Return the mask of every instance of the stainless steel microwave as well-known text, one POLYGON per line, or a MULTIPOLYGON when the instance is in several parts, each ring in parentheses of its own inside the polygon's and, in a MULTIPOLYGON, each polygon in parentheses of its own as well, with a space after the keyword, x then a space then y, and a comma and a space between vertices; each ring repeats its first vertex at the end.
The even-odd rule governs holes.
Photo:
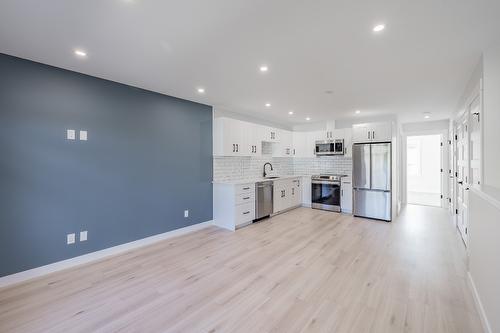
POLYGON ((344 155, 344 140, 342 139, 337 139, 333 140, 328 140, 316 141, 315 146, 315 153, 317 156, 338 155, 344 155))

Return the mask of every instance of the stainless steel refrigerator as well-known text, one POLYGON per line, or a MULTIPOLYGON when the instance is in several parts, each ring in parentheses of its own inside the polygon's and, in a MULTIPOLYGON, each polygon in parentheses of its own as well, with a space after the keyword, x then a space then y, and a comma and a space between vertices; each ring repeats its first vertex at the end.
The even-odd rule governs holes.
POLYGON ((363 144, 353 144, 353 211, 355 216, 364 217, 388 221, 392 221, 392 188, 391 149, 391 143, 367 143, 363 144))

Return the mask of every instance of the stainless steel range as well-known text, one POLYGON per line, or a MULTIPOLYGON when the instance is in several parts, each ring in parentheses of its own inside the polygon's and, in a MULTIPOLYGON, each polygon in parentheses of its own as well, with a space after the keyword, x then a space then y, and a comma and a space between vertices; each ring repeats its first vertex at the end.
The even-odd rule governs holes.
POLYGON ((341 178, 347 175, 325 174, 321 174, 319 175, 313 175, 311 178, 312 183, 311 194, 311 200, 312 198, 311 206, 312 208, 332 211, 339 212, 341 211, 340 200, 341 202, 341 178))

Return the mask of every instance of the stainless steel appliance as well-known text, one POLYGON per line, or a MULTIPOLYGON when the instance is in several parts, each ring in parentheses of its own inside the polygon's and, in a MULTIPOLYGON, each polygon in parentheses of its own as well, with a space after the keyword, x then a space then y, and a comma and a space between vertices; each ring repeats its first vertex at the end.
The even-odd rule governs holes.
POLYGON ((344 139, 336 139, 334 140, 330 140, 316 141, 315 146, 315 153, 317 156, 340 155, 344 155, 344 139))
POLYGON ((273 211, 273 189, 274 185, 273 181, 262 181, 256 183, 255 204, 256 215, 255 218, 257 220, 271 215, 273 211))
POLYGON ((345 175, 322 174, 320 175, 313 175, 311 178, 311 207, 315 209, 320 209, 333 211, 340 212, 341 210, 340 202, 341 198, 341 178, 345 175))
POLYGON ((391 177, 392 173, 391 158, 391 143, 368 143, 364 144, 353 144, 353 212, 355 216, 391 221, 392 217, 392 182, 391 177))

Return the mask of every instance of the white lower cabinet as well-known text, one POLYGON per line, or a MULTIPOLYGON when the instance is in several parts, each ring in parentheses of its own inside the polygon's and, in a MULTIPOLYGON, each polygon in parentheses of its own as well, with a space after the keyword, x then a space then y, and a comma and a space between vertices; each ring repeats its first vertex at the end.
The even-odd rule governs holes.
POLYGON ((213 211, 214 225, 234 231, 237 228, 251 223, 255 218, 255 183, 241 184, 234 184, 214 183, 213 188, 214 195, 213 202, 213 211))
POLYGON ((342 178, 341 185, 341 211, 345 213, 352 213, 352 185, 351 178, 349 177, 344 177, 346 178, 342 178))
POLYGON ((295 178, 275 180, 274 182, 273 205, 273 213, 278 213, 293 207, 299 206, 302 200, 301 183, 300 177, 295 178))

